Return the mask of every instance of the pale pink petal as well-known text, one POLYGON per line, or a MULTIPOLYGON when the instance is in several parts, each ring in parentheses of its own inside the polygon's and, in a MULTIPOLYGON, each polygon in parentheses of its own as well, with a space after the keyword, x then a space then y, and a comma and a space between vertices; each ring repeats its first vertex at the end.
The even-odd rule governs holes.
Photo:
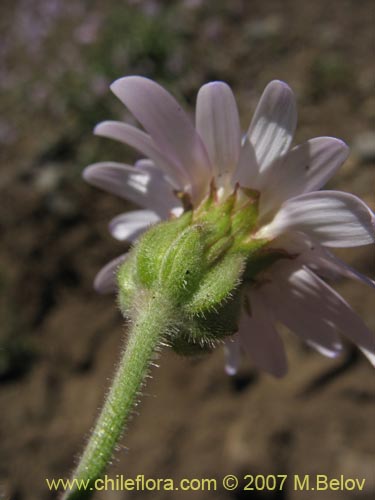
POLYGON ((95 127, 94 132, 97 135, 117 140, 130 146, 136 149, 140 152, 148 157, 166 173, 170 176, 174 183, 175 188, 181 190, 190 185, 190 179, 184 169, 174 162, 165 154, 160 151, 150 136, 137 128, 125 123, 113 121, 105 121, 100 123, 95 127))
POLYGON ((104 266, 98 273, 95 278, 94 283, 94 289, 99 293, 103 294, 112 293, 116 292, 117 288, 117 283, 116 274, 119 267, 126 259, 129 255, 126 253, 114 259, 104 266))
MULTIPOLYGON (((169 175, 158 166, 151 160, 147 159, 141 159, 135 162, 135 168, 148 173, 154 178, 157 178, 161 180, 165 181, 169 184, 171 193, 177 191, 174 188, 175 185, 169 175)), ((177 199, 174 194, 175 204, 177 199)))
POLYGON ((298 257, 298 261, 306 265, 321 277, 335 280, 341 278, 347 278, 359 281, 375 289, 375 281, 364 275, 353 268, 334 255, 327 249, 318 244, 314 244, 309 250, 304 252, 298 257))
POLYGON ((84 170, 83 175, 84 179, 91 184, 100 188, 104 189, 143 207, 151 209, 156 212, 162 217, 166 218, 173 208, 180 206, 179 202, 173 193, 173 188, 162 173, 154 168, 150 170, 140 169, 127 165, 114 162, 101 162, 89 166, 84 170))
POLYGON ((255 189, 259 189, 259 183, 260 179, 259 174, 259 168, 255 154, 255 151, 253 146, 245 136, 242 142, 239 159, 236 171, 234 172, 233 181, 233 185, 237 182, 244 187, 255 189))
POLYGON ((250 311, 245 307, 240 318, 239 331, 239 336, 241 344, 251 358, 253 362, 259 369, 264 370, 277 377, 283 377, 287 371, 287 362, 283 344, 278 333, 275 328, 271 311, 267 309, 261 297, 256 292, 252 291, 248 296, 250 311))
POLYGON ((309 251, 314 245, 320 245, 320 243, 303 233, 290 230, 291 231, 284 232, 277 237, 270 243, 269 247, 276 249, 283 249, 287 251, 290 255, 299 255, 300 253, 309 251))
MULTIPOLYGON (((264 295, 269 306, 272 310, 276 318, 302 339, 321 353, 328 357, 335 357, 342 351, 342 345, 335 326, 332 324, 331 319, 324 316, 321 311, 319 298, 314 294, 313 290, 302 288, 300 276, 304 277, 307 271, 301 270, 289 273, 282 273, 278 277, 278 281, 274 280, 273 284, 266 284, 262 289, 264 295)), ((291 269, 295 269, 295 264, 291 264, 291 269)), ((285 271, 288 265, 283 265, 285 271)))
POLYGON ((311 284, 313 283, 315 294, 320 298, 322 306, 322 311, 339 330, 345 336, 360 348, 373 365, 375 366, 375 336, 367 327, 362 320, 353 310, 347 302, 333 289, 311 271, 306 271, 309 275, 308 281, 311 289, 311 284))
POLYGON ((212 82, 205 85, 200 89, 197 97, 196 112, 196 127, 198 132, 202 138, 208 153, 216 176, 220 176, 217 180, 220 185, 220 177, 225 177, 231 174, 234 170, 238 162, 241 145, 241 134, 239 117, 236 102, 230 87, 225 82, 212 82))
POLYGON ((375 289, 375 282, 371 279, 350 266, 337 257, 325 247, 315 240, 302 233, 298 233, 291 231, 281 235, 271 243, 269 248, 280 249, 284 250, 292 256, 302 265, 306 265, 320 276, 324 278, 335 280, 342 278, 347 278, 359 281, 375 289))
POLYGON ((145 158, 143 158, 138 160, 134 163, 135 168, 147 171, 147 172, 151 170, 157 170, 159 171, 161 176, 165 175, 165 174, 152 160, 145 158))
POLYGON ((155 212, 148 210, 138 210, 136 211, 131 211, 117 216, 110 221, 109 228, 113 237, 120 241, 133 241, 151 225, 161 220, 155 212))
POLYGON ((261 188, 260 209, 261 216, 268 212, 279 208, 281 204, 287 200, 300 194, 319 190, 332 177, 348 156, 349 150, 345 143, 337 139, 328 137, 318 137, 310 140, 294 148, 271 164, 263 180, 261 188))
POLYGON ((361 349, 371 362, 375 364, 375 336, 369 330, 358 315, 354 312, 347 302, 333 289, 311 271, 307 269, 300 269, 290 275, 286 285, 279 296, 277 303, 277 314, 283 314, 283 309, 289 305, 290 315, 284 319, 289 322, 294 321, 295 316, 299 313, 301 320, 301 328, 298 333, 302 336, 310 331, 315 336, 310 338, 323 346, 321 339, 324 329, 322 325, 330 326, 344 335, 361 349), (303 319, 306 312, 304 325, 303 319), (284 296, 284 302, 281 301, 284 296))
POLYGON ((177 102, 166 90, 156 83, 146 78, 135 76, 120 78, 111 85, 111 89, 118 98, 123 102, 151 136, 158 148, 188 175, 192 186, 192 195, 195 202, 200 201, 205 194, 212 176, 211 166, 204 146, 190 119, 177 102))
POLYGON ((331 247, 351 247, 369 244, 375 242, 375 216, 363 201, 353 195, 347 193, 335 191, 321 191, 301 195, 285 202, 271 223, 263 228, 258 232, 257 237, 274 238, 288 230, 304 232, 309 236, 318 240, 321 244, 331 247))
POLYGON ((228 375, 232 376, 236 374, 238 370, 238 368, 240 361, 240 345, 239 340, 236 334, 225 341, 224 347, 225 359, 225 370, 228 375))
POLYGON ((297 114, 295 98, 293 93, 289 86, 285 83, 280 81, 273 81, 268 84, 263 93, 252 120, 247 135, 254 148, 261 175, 277 157, 284 154, 289 150, 295 131, 297 120, 297 114))
POLYGON ((343 349, 342 345, 340 341, 336 344, 331 346, 328 348, 321 344, 313 340, 309 339, 305 339, 306 344, 310 347, 314 349, 319 353, 325 357, 333 359, 339 357, 343 349))

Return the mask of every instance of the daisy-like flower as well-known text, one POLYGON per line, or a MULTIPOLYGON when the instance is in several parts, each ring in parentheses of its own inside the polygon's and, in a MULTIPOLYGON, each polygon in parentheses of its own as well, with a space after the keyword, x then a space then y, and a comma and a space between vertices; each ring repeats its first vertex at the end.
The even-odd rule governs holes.
MULTIPOLYGON (((177 216, 188 210, 197 210, 213 191, 218 204, 239 190, 257 195, 257 221, 251 238, 265 242, 266 251, 283 252, 286 257, 269 263, 249 281, 243 283, 242 310, 237 333, 226 341, 226 369, 229 374, 236 373, 241 349, 247 352, 257 367, 279 377, 285 374, 288 365, 277 325, 282 324, 324 355, 335 358, 342 349, 340 333, 356 344, 375 365, 375 340, 373 335, 344 299, 323 280, 343 277, 352 278, 374 288, 375 283, 334 256, 329 249, 353 247, 375 243, 375 216, 362 200, 345 192, 320 190, 348 157, 348 148, 342 141, 329 137, 318 137, 291 148, 297 120, 296 102, 292 90, 282 81, 273 81, 265 89, 246 134, 242 136, 238 111, 234 97, 228 85, 222 82, 208 83, 200 89, 197 98, 195 124, 171 95, 157 83, 142 77, 132 76, 116 80, 110 88, 142 126, 144 131, 123 122, 105 121, 96 126, 95 134, 121 141, 133 147, 146 157, 133 166, 111 162, 98 163, 85 168, 84 178, 90 183, 140 205, 142 210, 131 211, 116 217, 110 224, 111 234, 119 240, 132 242, 153 223, 177 216)), ((102 293, 116 291, 116 270, 128 255, 124 254, 102 268, 95 280, 95 288, 102 293)))

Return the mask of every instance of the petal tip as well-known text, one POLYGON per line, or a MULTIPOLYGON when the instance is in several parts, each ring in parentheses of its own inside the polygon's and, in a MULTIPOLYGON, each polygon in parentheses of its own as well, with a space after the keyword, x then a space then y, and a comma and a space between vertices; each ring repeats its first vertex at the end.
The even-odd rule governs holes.
POLYGON ((118 90, 129 80, 127 79, 132 77, 122 77, 117 79, 110 84, 110 89, 116 96, 118 91, 118 90))
POLYGON ((105 130, 107 126, 108 122, 109 121, 103 121, 99 123, 94 127, 93 132, 94 135, 101 136, 105 135, 105 130))
POLYGON ((270 89, 278 90, 282 90, 287 92, 293 95, 294 97, 294 93, 292 89, 285 81, 276 79, 268 83, 268 84, 266 87, 266 89, 272 90, 270 89))
POLYGON ((236 375, 237 373, 237 368, 236 368, 233 366, 229 365, 225 365, 225 370, 226 374, 232 377, 236 375))
POLYGON ((93 284, 93 288, 95 292, 101 295, 106 295, 117 292, 116 291, 116 286, 114 282, 112 283, 107 283, 104 278, 103 273, 99 272, 95 278, 93 284))
POLYGON ((334 137, 326 137, 325 139, 329 141, 337 147, 337 149, 340 149, 340 152, 342 156, 341 161, 342 159, 342 162, 346 160, 349 155, 350 151, 350 147, 342 139, 334 137))
POLYGON ((157 86, 156 82, 148 78, 142 76, 136 75, 132 75, 128 76, 125 76, 117 79, 110 85, 110 89, 114 95, 120 98, 124 91, 130 90, 130 85, 135 84, 144 84, 153 85, 157 86))
POLYGON ((350 149, 347 143, 343 140, 339 138, 334 138, 341 146, 344 149, 349 151, 350 149))
POLYGON ((85 167, 81 174, 83 179, 87 182, 89 182, 90 181, 92 168, 91 166, 87 166, 89 167, 85 167))
POLYGON ((214 87, 219 88, 223 88, 230 89, 230 87, 226 82, 219 80, 214 80, 203 85, 200 89, 200 90, 204 88, 212 88, 214 87))
POLYGON ((375 345, 372 351, 371 351, 368 349, 364 348, 360 348, 360 349, 366 357, 372 366, 375 368, 375 345))

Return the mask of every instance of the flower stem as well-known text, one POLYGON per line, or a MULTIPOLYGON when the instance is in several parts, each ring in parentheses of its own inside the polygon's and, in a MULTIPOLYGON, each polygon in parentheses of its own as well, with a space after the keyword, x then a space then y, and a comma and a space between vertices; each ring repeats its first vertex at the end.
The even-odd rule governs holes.
POLYGON ((112 385, 102 410, 73 477, 75 489, 66 492, 61 500, 77 500, 90 498, 95 492, 95 481, 103 475, 111 458, 138 397, 151 362, 160 344, 168 331, 169 308, 167 303, 159 297, 154 296, 144 302, 132 322, 127 344, 112 385), (85 480, 87 485, 79 490, 79 484, 84 485, 85 480))

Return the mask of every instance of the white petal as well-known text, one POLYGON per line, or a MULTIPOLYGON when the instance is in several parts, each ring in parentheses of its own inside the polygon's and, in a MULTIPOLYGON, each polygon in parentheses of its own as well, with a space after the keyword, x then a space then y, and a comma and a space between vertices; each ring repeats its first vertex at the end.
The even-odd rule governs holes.
POLYGON ((335 280, 342 278, 347 278, 359 281, 375 289, 375 282, 371 279, 356 270, 337 257, 330 251, 315 240, 309 238, 302 233, 298 233, 291 231, 281 235, 271 243, 270 248, 283 249, 291 255, 296 255, 296 259, 302 266, 307 266, 317 274, 324 278, 335 280))
POLYGON ((162 172, 154 168, 147 171, 144 168, 138 169, 131 166, 114 162, 102 162, 88 166, 83 173, 84 179, 91 184, 98 187, 106 190, 141 206, 155 211, 162 217, 166 218, 172 210, 180 205, 177 199, 173 194, 173 188, 166 179, 162 172))
MULTIPOLYGON (((147 159, 141 159, 135 162, 135 168, 145 172, 150 173, 153 178, 157 178, 164 181, 165 180, 170 187, 169 191, 174 192, 175 190, 175 184, 168 174, 164 171, 151 160, 147 159)), ((174 194, 175 203, 177 198, 174 194)))
POLYGON ((98 273, 95 278, 94 283, 94 289, 99 293, 105 294, 110 293, 114 293, 117 289, 117 285, 116 274, 119 266, 125 261, 129 254, 126 253, 114 259, 104 266, 98 273))
POLYGON ((259 168, 256 157, 254 148, 247 138, 246 136, 241 146, 240 155, 237 167, 233 177, 233 185, 237 182, 242 186, 254 189, 258 189, 260 177, 259 176, 259 168))
POLYGON ((314 244, 309 250, 302 253, 298 258, 299 261, 306 265, 321 277, 329 279, 349 278, 359 281, 375 289, 375 281, 359 272, 334 255, 327 249, 318 244, 314 244))
POLYGON ((242 313, 239 326, 239 335, 242 347, 243 346, 255 365, 260 369, 268 372, 277 377, 282 377, 287 371, 287 362, 283 344, 272 320, 272 315, 271 311, 267 309, 258 293, 252 291, 249 295, 251 313, 251 317, 245 309, 242 313))
POLYGON ((156 169, 159 170, 163 177, 163 175, 161 169, 157 166, 155 164, 152 160, 145 158, 144 158, 137 160, 134 165, 136 167, 135 168, 147 171, 148 172, 156 169))
MULTIPOLYGON (((322 336, 321 324, 330 325, 339 331, 360 348, 373 364, 375 364, 375 337, 369 330, 358 315, 352 309, 346 301, 334 290, 311 271, 306 269, 301 269, 290 276, 289 281, 294 304, 293 315, 297 314, 297 309, 304 312, 308 311, 315 315, 315 322, 311 316, 306 316, 304 330, 299 332, 301 335, 309 329, 312 331, 315 326, 315 336, 322 336)), ((287 287, 283 287, 283 293, 285 296, 287 287)), ((319 344, 320 340, 316 337, 319 344)))
POLYGON ((159 150, 149 135, 133 126, 125 123, 113 121, 105 121, 95 126, 94 133, 97 135, 117 140, 130 146, 136 149, 140 152, 148 157, 165 172, 168 174, 173 181, 176 189, 183 189, 190 184, 189 176, 186 173, 179 165, 174 163, 168 156, 159 150))
POLYGON ((320 300, 309 286, 304 286, 303 278, 306 276, 307 271, 301 269, 288 275, 287 268, 295 269, 295 263, 290 266, 286 265, 283 266, 284 273, 278 274, 279 281, 269 285, 265 285, 262 289, 266 297, 269 306, 272 310, 276 318, 302 339, 328 357, 335 357, 342 351, 342 344, 334 326, 329 319, 323 315, 320 309, 320 300))
POLYGON ((331 359, 339 357, 342 351, 342 343, 339 341, 335 344, 330 345, 328 348, 320 343, 313 340, 307 339, 305 339, 306 344, 313 348, 314 349, 322 355, 331 359))
POLYGON ((223 176, 232 173, 238 162, 241 144, 241 134, 239 117, 236 102, 230 87, 225 82, 211 82, 201 87, 198 93, 196 108, 196 127, 198 132, 202 138, 208 152, 215 175, 223 176))
POLYGON ((285 202, 271 223, 260 230, 257 235, 258 237, 273 238, 288 230, 300 231, 318 240, 321 244, 331 247, 351 247, 369 244, 375 242, 375 220, 374 215, 364 202, 351 194, 335 191, 321 191, 301 195, 285 202))
POLYGON ((136 211, 131 211, 120 215, 111 220, 109 225, 110 231, 113 237, 121 241, 133 241, 152 224, 160 221, 160 219, 155 212, 148 210, 140 210, 136 211))
POLYGON ((302 266, 307 266, 318 275, 324 278, 335 280, 342 278, 350 278, 361 282, 375 289, 375 282, 371 279, 350 266, 334 255, 331 251, 324 247, 317 241, 302 233, 297 233, 290 231, 283 234, 277 238, 270 244, 270 248, 281 249, 285 250, 291 255, 297 255, 296 259, 302 266))
POLYGON ((261 188, 262 192, 260 200, 260 211, 261 215, 278 208, 285 201, 300 194, 319 190, 332 177, 348 156, 349 150, 345 143, 337 139, 328 137, 321 137, 312 139, 294 148, 285 155, 279 158, 271 164, 263 180, 261 188))
POLYGON ((295 98, 293 93, 289 86, 283 82, 279 81, 273 81, 268 84, 263 93, 254 115, 247 134, 250 141, 254 147, 260 173, 264 172, 267 168, 275 159, 289 150, 295 131, 297 120, 297 114, 295 98))
POLYGON ((331 319, 330 320, 341 332, 344 335, 361 349, 375 367, 375 336, 367 327, 362 320, 353 310, 347 302, 333 289, 312 272, 305 270, 309 275, 309 283, 310 289, 313 282, 315 295, 319 297, 321 304, 321 313, 331 319))
POLYGON ((200 138, 188 116, 174 98, 164 89, 154 82, 146 78, 135 76, 120 78, 111 85, 111 89, 118 98, 123 102, 151 136, 158 148, 177 165, 187 173, 192 185, 192 194, 195 201, 199 201, 206 193, 212 175, 211 168, 207 153, 200 138))
POLYGON ((239 341, 236 334, 234 336, 225 341, 224 347, 225 359, 225 370, 228 375, 232 376, 237 373, 240 360, 240 346, 239 341))

